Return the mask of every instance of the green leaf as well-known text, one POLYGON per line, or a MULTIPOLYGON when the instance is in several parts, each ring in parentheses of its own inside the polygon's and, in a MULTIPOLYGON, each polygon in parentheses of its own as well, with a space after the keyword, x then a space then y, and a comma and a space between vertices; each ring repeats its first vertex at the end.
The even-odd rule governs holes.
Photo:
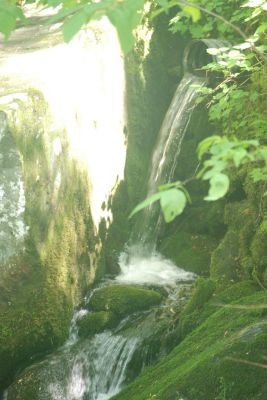
POLYGON ((69 18, 64 23, 62 28, 63 32, 63 36, 65 41, 68 42, 79 32, 82 27, 87 21, 87 16, 83 11, 75 14, 69 18))
POLYGON ((160 199, 160 202, 164 217, 166 223, 173 221, 174 218, 182 213, 186 205, 187 200, 185 194, 181 190, 177 189, 170 189, 162 193, 162 195, 160 199))
POLYGON ((239 167, 244 159, 245 159, 247 155, 247 151, 243 148, 238 148, 234 150, 233 155, 233 160, 236 167, 239 167))
POLYGON ((204 154, 209 150, 212 145, 216 143, 221 141, 221 137, 219 136, 214 135, 214 136, 207 137, 207 138, 201 141, 198 145, 198 150, 197 148, 198 153, 198 157, 200 161, 201 160, 204 154))
POLYGON ((142 202, 137 205, 130 214, 129 217, 130 218, 138 212, 148 206, 157 201, 161 199, 162 195, 163 192, 158 192, 154 194, 146 199, 142 202))
POLYGON ((197 22, 200 18, 201 20, 201 13, 199 9, 195 7, 191 6, 185 6, 184 8, 183 6, 183 11, 191 16, 193 22, 197 22))
POLYGON ((210 187, 209 191, 208 196, 204 198, 207 201, 214 201, 219 199, 223 197, 227 192, 229 188, 229 179, 227 175, 220 173, 216 173, 218 174, 213 175, 211 179, 210 180, 210 187))
POLYGON ((57 14, 51 16, 46 23, 46 25, 50 25, 62 20, 64 18, 74 13, 75 12, 79 11, 85 6, 78 5, 80 6, 78 6, 71 8, 63 8, 58 11, 57 14))
POLYGON ((157 0, 157 2, 165 11, 168 10, 169 6, 170 8, 169 1, 167 0, 157 0))
POLYGON ((0 33, 1 31, 4 35, 6 40, 8 39, 12 31, 15 29, 16 25, 16 18, 12 15, 7 12, 3 11, 0 11, 0 33))
POLYGON ((114 25, 117 31, 122 50, 126 54, 131 50, 135 42, 133 34, 133 30, 137 27, 141 19, 141 15, 140 11, 144 5, 144 0, 125 0, 122 2, 117 2, 117 6, 111 9, 112 10, 107 11, 107 15, 112 24, 114 25))

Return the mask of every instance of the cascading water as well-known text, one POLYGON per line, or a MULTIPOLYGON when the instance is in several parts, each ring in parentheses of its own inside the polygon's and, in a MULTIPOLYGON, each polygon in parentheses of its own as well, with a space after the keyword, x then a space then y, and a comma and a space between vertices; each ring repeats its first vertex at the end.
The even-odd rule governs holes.
POLYGON ((125 370, 132 355, 136 347, 137 339, 127 339, 122 336, 113 334, 109 331, 97 335, 75 346, 66 348, 61 353, 57 354, 44 362, 39 374, 39 379, 41 383, 39 400, 44 400, 48 398, 52 400, 107 400, 119 392, 125 375, 125 370))
MULTIPOLYGON (((183 62, 184 75, 176 90, 161 127, 152 157, 148 182, 147 197, 155 193, 160 185, 171 182, 177 165, 183 141, 196 105, 196 99, 199 95, 199 90, 196 88, 206 85, 207 79, 202 67, 212 61, 218 61, 219 56, 210 56, 207 52, 207 48, 222 48, 230 44, 224 41, 213 39, 194 40, 185 50, 183 62)), ((134 245, 137 243, 143 245, 142 254, 151 254, 155 249, 162 219, 159 210, 158 205, 154 203, 144 210, 135 227, 131 240, 134 245)))
MULTIPOLYGON (((183 140, 196 104, 196 99, 199 93, 194 86, 204 86, 206 79, 199 77, 187 72, 178 86, 170 106, 164 119, 153 154, 148 183, 147 198, 156 192, 159 185, 167 183, 171 181, 177 164, 183 140)), ((144 211, 142 216, 141 223, 137 227, 138 235, 132 239, 149 248, 149 252, 155 248, 157 238, 160 225, 160 217, 157 205, 153 204, 144 211)))
MULTIPOLYGON (((46 358, 43 362, 38 364, 38 394, 33 400, 108 400, 120 391, 127 378, 127 371, 135 354, 142 346, 142 342, 148 331, 147 325, 149 320, 157 321, 156 314, 153 310, 146 314, 140 315, 144 322, 140 329, 136 327, 136 315, 121 322, 124 327, 130 319, 130 328, 124 332, 119 327, 114 331, 105 331, 88 339, 79 340, 77 322, 90 311, 82 309, 75 313, 71 324, 69 338, 65 345, 55 354, 46 358)), ((142 223, 137 225, 134 246, 130 246, 127 251, 120 256, 121 273, 115 278, 115 283, 162 285, 168 290, 169 296, 160 308, 172 310, 172 305, 180 295, 180 291, 184 282, 189 282, 194 279, 194 275, 179 268, 170 261, 165 259, 154 251, 160 222, 157 208, 149 207, 142 216, 142 223)), ((186 51, 186 62, 189 67, 177 89, 163 123, 153 155, 147 193, 149 195, 156 191, 158 186, 171 180, 178 161, 183 139, 185 135, 196 104, 197 91, 194 86, 201 86, 205 84, 205 78, 194 75, 192 69, 193 64, 191 53, 186 51)), ((7 400, 15 398, 8 391, 5 395, 7 400)), ((140 364, 144 365, 148 362, 144 355, 140 364)), ((205 42, 205 49, 210 45, 205 42)), ((214 43, 209 44, 214 47, 214 43)), ((29 369, 34 370, 34 366, 29 369)))

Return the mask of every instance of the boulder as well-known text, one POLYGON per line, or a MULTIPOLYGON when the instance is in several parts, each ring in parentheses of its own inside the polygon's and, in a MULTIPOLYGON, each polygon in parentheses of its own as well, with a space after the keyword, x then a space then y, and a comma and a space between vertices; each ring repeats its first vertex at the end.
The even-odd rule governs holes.
POLYGON ((91 310, 96 311, 105 311, 112 312, 119 317, 122 318, 134 312, 146 310, 160 303, 162 299, 162 295, 154 290, 150 289, 146 289, 135 286, 127 285, 111 285, 109 286, 103 287, 95 291, 90 301, 89 306, 91 310))

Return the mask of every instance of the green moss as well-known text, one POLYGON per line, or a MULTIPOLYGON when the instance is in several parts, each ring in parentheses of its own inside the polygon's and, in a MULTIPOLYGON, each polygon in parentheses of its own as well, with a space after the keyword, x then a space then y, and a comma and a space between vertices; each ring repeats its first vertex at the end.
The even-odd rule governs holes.
POLYGON ((5 272, 1 274, 0 289, 0 389, 9 384, 15 371, 30 362, 32 356, 49 351, 63 343, 67 336, 74 305, 78 304, 93 274, 90 264, 90 254, 95 246, 94 228, 89 207, 89 184, 87 176, 75 161, 69 159, 67 140, 64 132, 50 130, 50 115, 42 95, 37 91, 29 89, 27 102, 17 101, 16 111, 8 112, 9 129, 15 141, 23 163, 23 179, 26 199, 25 222, 29 229, 24 245, 25 250, 8 261, 7 265, 1 267, 5 272), (53 153, 53 142, 54 138, 60 138, 63 152, 56 157, 53 153))
POLYGON ((192 296, 192 297, 182 312, 179 324, 179 331, 181 336, 184 337, 202 323, 220 307, 244 297, 254 294, 260 288, 252 281, 244 281, 233 284, 225 290, 219 284, 218 288, 213 280, 201 278, 197 280, 192 296))
POLYGON ((139 311, 145 310, 160 303, 163 297, 157 292, 153 290, 145 289, 138 287, 134 286, 122 285, 111 285, 106 287, 101 288, 95 291, 90 301, 90 308, 94 311, 105 311, 114 312, 117 316, 123 317, 134 312, 139 311))
POLYGON ((87 337, 111 328, 115 327, 118 322, 118 319, 114 313, 105 311, 100 311, 98 312, 89 313, 82 318, 77 322, 79 335, 81 337, 87 337))
POLYGON ((230 359, 230 357, 247 361, 262 363, 262 357, 266 352, 267 335, 266 312, 266 302, 266 293, 260 292, 249 297, 245 297, 233 304, 233 308, 223 308, 217 311, 196 329, 167 356, 154 366, 146 369, 135 382, 129 386, 113 399, 147 400, 153 398, 160 400, 173 400, 180 396, 189 400, 210 400, 219 399, 225 390, 226 400, 249 400, 253 399, 264 400, 266 396, 266 373, 264 369, 230 359), (253 304, 257 307, 245 307, 253 304))
POLYGON ((251 247, 251 251, 253 260, 258 270, 260 270, 263 274, 267 267, 267 221, 263 221, 257 230, 253 239, 251 247))
POLYGON ((211 259, 211 265, 210 272, 211 278, 219 282, 224 283, 236 281, 238 278, 240 268, 239 259, 239 236, 236 232, 228 230, 224 238, 216 249, 213 253, 211 259))
MULTIPOLYGON (((118 263, 119 255, 123 249, 125 243, 129 237, 130 233, 130 229, 128 215, 130 213, 130 209, 128 207, 129 199, 125 183, 125 181, 121 181, 116 189, 115 194, 110 198, 108 206, 110 210, 112 210, 113 219, 108 229, 107 236, 102 249, 102 261, 105 266, 105 272, 114 275, 119 273, 120 269, 118 263)), ((103 267, 102 270, 104 272, 103 267)))
POLYGON ((225 233, 226 227, 223 222, 224 214, 224 201, 218 201, 210 204, 207 202, 200 204, 192 204, 192 206, 187 209, 181 219, 179 226, 180 229, 185 231, 202 235, 206 235, 214 237, 219 238, 225 233))
POLYGON ((209 279, 199 278, 196 283, 196 285, 192 294, 192 296, 185 308, 184 313, 190 314, 191 313, 197 309, 201 309, 207 302, 215 292, 216 286, 215 282, 209 279))
POLYGON ((159 248, 160 252, 172 260, 175 264, 184 269, 202 275, 207 275, 209 270, 211 253, 216 247, 219 241, 209 236, 189 233, 178 230, 176 233, 162 240, 159 248))

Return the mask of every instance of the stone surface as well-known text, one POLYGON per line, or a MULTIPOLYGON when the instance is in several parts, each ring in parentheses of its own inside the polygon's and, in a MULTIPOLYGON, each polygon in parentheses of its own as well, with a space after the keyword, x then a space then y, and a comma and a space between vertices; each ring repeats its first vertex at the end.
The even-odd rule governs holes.
POLYGON ((27 227, 24 220, 25 204, 25 196, 21 158, 15 142, 7 127, 7 115, 2 111, 0 111, 0 168, 1 172, 0 179, 0 265, 4 265, 11 256, 17 253, 21 249, 23 249, 23 242, 27 232, 27 227))

